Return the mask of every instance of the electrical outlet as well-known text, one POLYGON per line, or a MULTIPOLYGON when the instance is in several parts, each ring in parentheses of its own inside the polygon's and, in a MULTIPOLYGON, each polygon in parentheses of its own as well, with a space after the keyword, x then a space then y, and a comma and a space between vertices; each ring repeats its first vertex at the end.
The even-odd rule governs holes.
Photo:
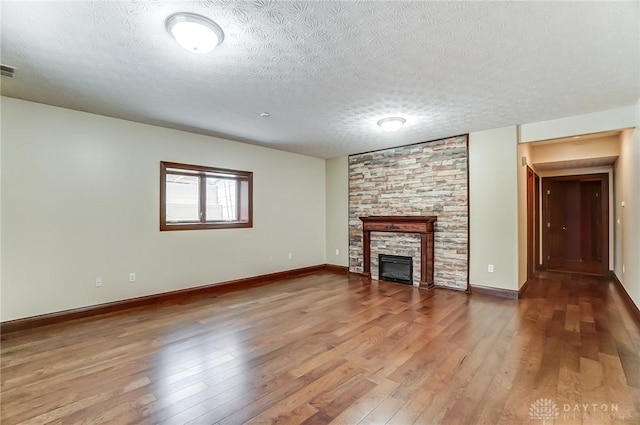
POLYGON ((626 270, 626 268, 624 264, 622 266, 622 273, 625 274, 626 270))
POLYGON ((95 287, 102 287, 103 285, 103 281, 101 277, 97 277, 95 280, 95 287))
POLYGON ((335 255, 338 256, 339 256, 339 249, 336 249, 335 251, 335 255))
POLYGON ((136 282, 136 274, 134 273, 129 273, 129 282, 132 283, 136 282))
POLYGON ((488 267, 488 272, 493 273, 494 271, 494 266, 493 264, 489 264, 488 267))
POLYGON ((270 263, 273 262, 273 257, 271 254, 268 258, 268 260, 270 263))
POLYGON ((288 259, 291 260, 293 259, 293 255, 292 253, 288 253, 288 259))

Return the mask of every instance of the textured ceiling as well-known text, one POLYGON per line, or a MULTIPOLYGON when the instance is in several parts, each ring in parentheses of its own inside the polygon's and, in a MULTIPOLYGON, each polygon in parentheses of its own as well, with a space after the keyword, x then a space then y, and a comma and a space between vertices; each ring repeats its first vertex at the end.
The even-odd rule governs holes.
POLYGON ((506 2, 336 1, 200 1, 194 2, 140 1, 2 2, 1 63, 17 67, 15 79, 2 77, 3 95, 152 124, 218 136, 325 158, 407 144, 502 126, 552 119, 634 104, 640 96, 640 18, 638 2, 506 2), (225 42, 210 54, 196 55, 181 49, 164 29, 165 17, 177 11, 197 12, 216 21, 225 31, 225 42), (408 123, 397 133, 383 133, 374 123, 388 114, 406 117, 408 123), (263 110, 272 114, 268 119, 258 116, 263 110))

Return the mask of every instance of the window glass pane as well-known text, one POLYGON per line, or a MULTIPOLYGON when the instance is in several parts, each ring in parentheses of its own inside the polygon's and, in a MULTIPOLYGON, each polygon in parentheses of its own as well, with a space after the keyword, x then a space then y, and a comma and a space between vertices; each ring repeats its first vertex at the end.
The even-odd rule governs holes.
POLYGON ((189 176, 170 174, 166 174, 166 222, 199 222, 199 178, 194 176, 189 176))
POLYGON ((234 221, 238 220, 237 211, 237 180, 213 178, 206 178, 207 184, 207 190, 206 197, 207 201, 206 210, 206 221, 234 221))
POLYGON ((162 183, 160 189, 161 212, 160 231, 235 228, 248 228, 253 227, 252 216, 252 190, 253 172, 241 171, 204 166, 160 161, 160 174, 162 183))

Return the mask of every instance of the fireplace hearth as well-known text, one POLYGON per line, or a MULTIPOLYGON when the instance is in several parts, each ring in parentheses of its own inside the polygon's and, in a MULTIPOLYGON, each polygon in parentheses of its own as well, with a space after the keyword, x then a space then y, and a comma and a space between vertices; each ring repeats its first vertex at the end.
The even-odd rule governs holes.
POLYGON ((411 285, 413 284, 413 261, 412 257, 391 255, 379 254, 379 280, 389 281, 411 285))

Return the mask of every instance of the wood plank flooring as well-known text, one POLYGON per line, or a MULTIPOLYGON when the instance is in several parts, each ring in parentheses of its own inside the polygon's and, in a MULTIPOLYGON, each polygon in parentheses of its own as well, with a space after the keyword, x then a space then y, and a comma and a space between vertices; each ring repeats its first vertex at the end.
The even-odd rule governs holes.
POLYGON ((563 264, 553 268, 549 271, 558 272, 565 272, 583 274, 601 276, 603 275, 602 270, 603 272, 602 261, 565 261, 563 264))
POLYGON ((597 424, 640 424, 640 329, 626 309, 612 282, 598 277, 568 275, 531 282, 524 299, 517 301, 440 289, 428 292, 399 284, 378 282, 326 272, 201 299, 196 298, 87 318, 6 335, 1 348, 1 424, 245 424, 466 424, 544 424, 597 424))

